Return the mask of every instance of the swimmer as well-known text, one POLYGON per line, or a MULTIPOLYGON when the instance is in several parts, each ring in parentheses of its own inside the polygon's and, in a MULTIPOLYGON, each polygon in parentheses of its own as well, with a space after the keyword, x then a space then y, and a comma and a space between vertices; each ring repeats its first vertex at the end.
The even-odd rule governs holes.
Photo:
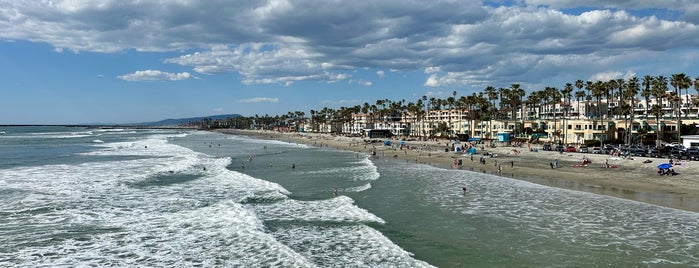
POLYGON ((467 188, 466 187, 462 187, 462 194, 464 194, 465 195, 467 191, 467 188))
POLYGON ((295 164, 292 164, 291 167, 293 169, 295 169, 295 164))
POLYGON ((333 197, 337 197, 337 188, 334 188, 333 191, 333 197))

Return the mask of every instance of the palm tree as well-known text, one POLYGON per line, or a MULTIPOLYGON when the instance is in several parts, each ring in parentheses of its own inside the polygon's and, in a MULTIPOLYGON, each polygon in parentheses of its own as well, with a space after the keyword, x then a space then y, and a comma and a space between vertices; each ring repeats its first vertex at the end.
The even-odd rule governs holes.
MULTIPOLYGON (((681 139, 681 128, 682 124, 681 119, 682 105, 681 90, 684 89, 687 94, 686 102, 688 105, 689 101, 688 90, 691 86, 692 82, 691 78, 682 73, 678 74, 672 74, 671 79, 671 83, 675 90, 678 97, 677 102, 677 126, 676 126, 678 133, 678 140, 681 139)), ((687 118, 687 114, 688 110, 685 113, 685 118, 687 118)))
MULTIPOLYGON (((678 73, 680 74, 672 74, 671 77, 671 84, 675 89, 677 95, 680 96, 682 91, 680 90, 685 89, 687 96, 686 103, 689 103, 688 94, 688 90, 692 85, 692 81, 690 77, 683 73, 678 73)), ((682 104, 681 103, 682 99, 680 97, 679 102, 677 119, 678 117, 678 124, 679 124, 682 104)), ((686 117, 686 112, 685 115, 686 117)), ((678 127, 679 130, 679 125, 678 127)))
POLYGON ((656 146, 660 148, 661 142, 664 136, 662 127, 661 129, 659 120, 660 116, 664 116, 663 100, 667 95, 667 79, 663 76, 657 76, 653 81, 652 85, 653 87, 652 91, 655 98, 658 103, 658 106, 661 112, 653 111, 656 116, 657 133, 656 134, 657 138, 656 139, 656 146))
MULTIPOLYGON (((489 133, 493 132, 492 131, 492 124, 493 110, 495 110, 495 104, 494 100, 498 99, 498 91, 492 86, 487 86, 484 91, 487 95, 488 99, 492 104, 492 109, 489 110, 489 133)), ((490 138, 490 135, 487 137, 490 138)))
POLYGON ((462 127, 463 125, 463 110, 465 109, 466 105, 466 97, 464 96, 462 96, 456 100, 455 103, 455 107, 456 105, 458 112, 459 110, 458 117, 458 123, 457 123, 459 126, 459 133, 462 133, 463 131, 462 127))
POLYGON ((650 102, 650 97, 652 94, 652 87, 654 79, 653 77, 649 75, 645 75, 642 80, 642 84, 643 88, 641 91, 641 95, 644 97, 646 102, 644 106, 645 110, 645 117, 647 118, 649 114, 648 109, 650 102))
MULTIPOLYGON (((592 83, 592 94, 595 98, 597 103, 595 116, 593 120, 593 129, 597 129, 597 126, 595 122, 595 119, 601 119, 602 115, 601 110, 601 99, 605 93, 605 90, 604 83, 600 81, 595 81, 597 82, 592 83)), ((601 135, 599 139, 602 139, 601 135)))
MULTIPOLYGON (((516 120, 517 116, 517 110, 521 110, 522 104, 522 100, 526 93, 521 87, 520 89, 520 85, 515 83, 511 85, 511 93, 513 98, 512 98, 514 102, 513 105, 513 116, 512 118, 516 120)), ((519 128, 515 122, 515 135, 516 137, 519 133, 519 128)), ((520 127, 523 127, 523 123, 524 117, 522 113, 521 112, 521 116, 520 120, 522 120, 520 127)))
POLYGON ((427 108, 428 103, 428 99, 426 95, 424 95, 421 98, 423 106, 424 104, 424 109, 422 113, 423 115, 422 119, 420 123, 421 127, 421 132, 423 140, 424 139, 426 135, 425 128, 424 116, 429 116, 427 108))
POLYGON ((630 78, 626 84, 627 97, 628 96, 629 97, 631 104, 630 103, 631 111, 630 117, 632 129, 630 131, 628 125, 627 128, 626 127, 627 131, 628 138, 627 143, 630 142, 631 138, 631 134, 633 130, 633 126, 635 117, 635 111, 634 113, 635 105, 635 100, 640 90, 638 78, 634 76, 630 78))
POLYGON ((450 137, 451 137, 452 129, 453 129, 452 124, 452 116, 455 105, 456 100, 455 95, 456 97, 456 91, 453 91, 452 96, 447 98, 446 100, 446 104, 449 105, 450 110, 449 108, 448 117, 449 127, 447 133, 449 136, 450 137))
POLYGON ((573 85, 570 83, 566 83, 565 87, 561 90, 561 94, 564 100, 564 115, 563 119, 564 143, 567 143, 567 127, 566 120, 568 115, 568 111, 570 106, 570 102, 572 97, 573 85))
POLYGON ((584 82, 581 80, 576 80, 575 82, 575 86, 578 90, 575 93, 575 97, 577 102, 578 120, 580 117, 581 112, 580 107, 580 101, 584 99, 586 96, 586 94, 584 90, 583 92, 584 82))
MULTIPOLYGON (((499 105, 500 109, 499 110, 504 112, 508 106, 510 94, 510 89, 508 88, 500 88, 499 87, 498 92, 500 95, 499 99, 500 99, 499 105)), ((508 127, 508 120, 509 114, 504 114, 507 115, 502 118, 505 119, 504 126, 506 130, 508 127)))
MULTIPOLYGON (((433 113, 435 111, 437 111, 438 114, 441 107, 441 100, 437 99, 438 98, 431 97, 429 100, 429 105, 431 110, 433 110, 429 113, 433 113)), ((435 133, 434 122, 434 116, 430 116, 428 112, 428 117, 429 117, 431 121, 430 126, 432 132, 431 135, 432 137, 435 133)))

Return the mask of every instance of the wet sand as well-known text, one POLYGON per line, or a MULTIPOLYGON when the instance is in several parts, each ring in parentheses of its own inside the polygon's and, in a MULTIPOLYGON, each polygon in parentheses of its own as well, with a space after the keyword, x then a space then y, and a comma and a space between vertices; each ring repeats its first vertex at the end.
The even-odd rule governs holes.
POLYGON ((448 169, 457 168, 492 174, 524 180, 544 185, 618 197, 683 210, 699 212, 699 161, 681 161, 680 165, 674 165, 674 170, 681 174, 674 176, 661 176, 657 174, 657 166, 662 163, 667 163, 668 159, 641 157, 624 158, 598 154, 564 153, 545 151, 533 144, 539 151, 530 151, 526 144, 521 147, 507 147, 499 146, 495 148, 487 146, 482 150, 479 144, 475 145, 477 150, 472 162, 471 157, 464 152, 456 153, 451 150, 451 143, 447 146, 447 140, 433 141, 405 141, 400 149, 400 140, 390 139, 392 146, 384 146, 382 139, 375 139, 373 143, 367 143, 364 138, 336 136, 328 134, 241 130, 221 129, 216 132, 250 136, 256 138, 271 139, 370 154, 374 151, 379 158, 390 157, 400 160, 431 165, 448 169), (583 166, 581 165, 583 156, 589 158, 593 163, 583 166), (454 159, 463 161, 461 167, 453 167, 454 159), (558 168, 551 168, 551 164, 558 159, 558 168), (616 168, 604 168, 605 161, 616 168), (478 163, 482 156, 485 160, 485 164, 478 163), (444 148, 450 148, 447 153, 444 148), (643 163, 648 160, 653 162, 643 163))

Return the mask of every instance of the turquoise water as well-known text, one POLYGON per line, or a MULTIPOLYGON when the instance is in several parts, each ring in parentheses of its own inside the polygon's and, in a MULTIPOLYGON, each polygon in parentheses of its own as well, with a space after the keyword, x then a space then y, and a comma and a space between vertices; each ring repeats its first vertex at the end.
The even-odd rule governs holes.
POLYGON ((634 267, 699 266, 699 214, 610 197, 550 187, 475 172, 447 170, 390 159, 369 159, 367 155, 275 141, 259 140, 217 133, 155 130, 97 130, 57 127, 1 128, 6 134, 0 136, 0 266, 221 266, 244 267, 274 266, 287 267, 634 267))

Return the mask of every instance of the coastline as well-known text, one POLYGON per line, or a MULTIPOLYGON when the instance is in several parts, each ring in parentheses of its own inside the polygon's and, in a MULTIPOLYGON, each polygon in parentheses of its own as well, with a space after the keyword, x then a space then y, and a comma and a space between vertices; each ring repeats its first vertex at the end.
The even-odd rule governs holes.
MULTIPOLYGON (((674 176, 661 176, 656 173, 658 163, 667 163, 668 159, 643 157, 623 158, 600 154, 562 153, 546 151, 530 152, 526 145, 519 147, 485 147, 483 151, 477 144, 477 154, 471 157, 462 153, 445 152, 446 140, 436 141, 405 141, 402 150, 397 146, 384 146, 380 139, 373 143, 365 144, 363 137, 346 137, 327 134, 228 129, 215 129, 216 132, 298 143, 320 147, 326 147, 341 150, 372 154, 373 149, 380 158, 386 157, 449 169, 453 169, 454 159, 461 159, 462 163, 461 169, 492 174, 531 182, 544 185, 622 198, 686 211, 699 212, 699 161, 683 161, 673 169, 681 174, 674 176), (593 162, 586 166, 580 166, 584 155, 593 162), (558 159, 558 167, 552 169, 550 165, 558 159), (604 168, 605 161, 617 168, 604 168), (481 155, 485 157, 485 164, 479 163, 481 155), (489 153, 496 155, 496 157, 485 156, 489 153), (648 160, 653 162, 643 163, 648 160)), ((400 144, 399 140, 391 139, 393 145, 400 144)))

